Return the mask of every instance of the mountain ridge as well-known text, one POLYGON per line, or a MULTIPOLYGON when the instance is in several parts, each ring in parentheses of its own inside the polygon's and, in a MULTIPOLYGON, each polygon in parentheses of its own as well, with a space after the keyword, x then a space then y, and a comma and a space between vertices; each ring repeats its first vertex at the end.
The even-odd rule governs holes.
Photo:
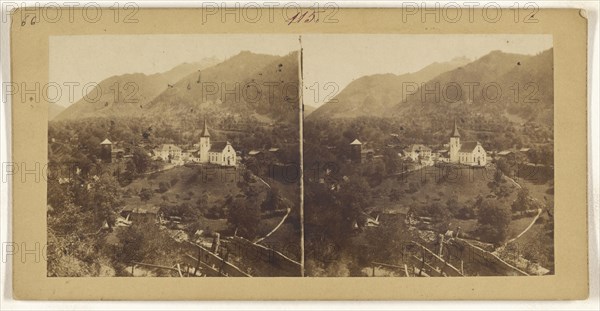
POLYGON ((553 48, 533 55, 506 53, 498 50, 492 51, 475 60, 460 58, 444 63, 433 63, 415 72, 398 75, 386 73, 364 76, 354 80, 330 101, 319 107, 307 116, 305 120, 328 119, 353 119, 359 117, 401 118, 410 117, 426 118, 428 114, 437 118, 459 117, 463 114, 497 114, 521 119, 537 121, 551 126, 553 118, 553 48), (500 93, 494 95, 496 88, 500 93), (482 89, 488 92, 482 95, 482 89))
POLYGON ((137 113, 139 106, 143 106, 169 87, 168 85, 179 79, 181 75, 186 75, 201 68, 212 65, 216 58, 207 58, 197 62, 180 64, 167 71, 160 73, 149 74, 139 73, 129 73, 111 76, 103 80, 85 96, 76 102, 65 108, 51 120, 65 120, 92 117, 109 117, 115 115, 125 115, 129 114, 133 115, 137 113))
POLYGON ((317 108, 308 118, 351 118, 359 116, 384 116, 386 111, 392 106, 400 103, 403 99, 404 90, 402 88, 408 84, 418 84, 425 82, 439 74, 466 64, 467 58, 456 58, 448 62, 441 63, 437 62, 430 64, 415 72, 407 73, 398 75, 390 73, 376 74, 361 77, 352 81, 337 95, 333 99, 317 108))

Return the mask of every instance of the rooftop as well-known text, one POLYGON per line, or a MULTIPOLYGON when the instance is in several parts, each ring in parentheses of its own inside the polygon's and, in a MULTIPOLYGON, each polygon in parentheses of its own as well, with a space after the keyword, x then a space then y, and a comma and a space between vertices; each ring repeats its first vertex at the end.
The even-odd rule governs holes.
POLYGON ((427 151, 431 151, 432 149, 424 145, 420 144, 412 144, 414 145, 410 145, 408 149, 413 152, 427 151))
POLYGON ((177 150, 181 151, 181 148, 173 144, 164 144, 161 146, 161 150, 165 151, 168 150, 177 150))
POLYGON ((154 205, 148 204, 146 205, 128 205, 124 207, 121 211, 122 212, 129 212, 139 214, 156 214, 160 211, 160 207, 154 205))
POLYGON ((475 141, 466 141, 461 144, 461 147, 459 152, 472 152, 479 144, 479 142, 475 141))
POLYGON ((454 123, 454 127, 451 137, 460 137, 460 133, 459 135, 457 124, 455 119, 454 123))
POLYGON ((230 142, 212 142, 211 145, 209 152, 222 152, 229 143, 230 142))
POLYGON ((203 129, 201 133, 201 137, 210 137, 210 133, 209 133, 207 124, 206 119, 206 117, 204 120, 204 124, 203 129))

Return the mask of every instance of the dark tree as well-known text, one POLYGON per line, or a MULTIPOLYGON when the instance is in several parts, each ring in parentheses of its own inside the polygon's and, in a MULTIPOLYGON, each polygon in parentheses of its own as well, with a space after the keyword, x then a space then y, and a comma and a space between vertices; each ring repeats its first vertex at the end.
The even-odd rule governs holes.
POLYGON ((479 208, 478 217, 479 228, 482 238, 492 243, 500 243, 505 239, 508 231, 508 227, 511 221, 511 211, 507 208, 500 205, 494 200, 487 199, 482 201, 479 208))
MULTIPOLYGON (((139 196, 142 201, 146 201, 150 200, 153 195, 153 191, 151 189, 147 188, 142 188, 139 194, 139 196)), ((164 198, 163 199, 164 201, 164 198)))
POLYGON ((252 204, 251 201, 243 200, 235 200, 229 211, 228 223, 236 230, 238 235, 246 238, 252 240, 256 237, 257 230, 261 217, 260 208, 256 204, 252 204))

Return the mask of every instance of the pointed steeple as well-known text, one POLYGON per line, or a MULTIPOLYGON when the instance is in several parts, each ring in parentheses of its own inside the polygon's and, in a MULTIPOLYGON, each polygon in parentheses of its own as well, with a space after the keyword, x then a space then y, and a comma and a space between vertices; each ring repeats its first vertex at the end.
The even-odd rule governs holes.
POLYGON ((460 137, 460 134, 459 134, 456 120, 454 120, 454 127, 451 137, 460 137))
POLYGON ((204 119, 204 124, 203 129, 201 133, 201 137, 210 137, 210 133, 209 135, 206 119, 205 117, 204 119))

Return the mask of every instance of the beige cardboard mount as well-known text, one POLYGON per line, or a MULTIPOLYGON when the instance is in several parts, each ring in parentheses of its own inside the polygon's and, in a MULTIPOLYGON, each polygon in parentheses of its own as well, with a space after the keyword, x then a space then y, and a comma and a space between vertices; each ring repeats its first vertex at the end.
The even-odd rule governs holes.
MULTIPOLYGON (((318 21, 288 24, 281 9, 263 9, 260 19, 255 21, 229 16, 224 21, 220 13, 209 14, 201 9, 139 9, 134 16, 135 22, 124 23, 122 18, 132 11, 123 11, 116 24, 112 10, 102 9, 103 17, 94 23, 83 19, 81 10, 72 10, 72 21, 67 8, 58 20, 51 22, 47 20, 31 23, 22 10, 13 11, 11 30, 12 83, 46 84, 49 78, 49 36, 125 34, 315 34, 551 34, 554 42, 555 202, 555 275, 538 277, 390 278, 104 278, 46 278, 46 261, 13 259, 13 292, 16 299, 61 300, 279 300, 332 299, 370 300, 505 299, 582 299, 588 296, 587 221, 587 21, 578 10, 542 9, 535 14, 534 22, 525 23, 522 16, 516 19, 513 10, 501 10, 502 18, 494 22, 483 18, 481 10, 462 10, 462 17, 455 22, 442 18, 437 22, 433 16, 425 17, 398 9, 345 9, 331 10, 331 15, 318 21)), ((47 145, 48 116, 47 103, 23 101, 20 94, 12 96, 12 154, 14 163, 47 163, 47 145)), ((46 243, 46 182, 22 182, 17 174, 12 183, 13 243, 32 245, 46 243)), ((325 45, 321 53, 328 53, 325 45)), ((256 44, 269 44, 258 40, 256 44)))

